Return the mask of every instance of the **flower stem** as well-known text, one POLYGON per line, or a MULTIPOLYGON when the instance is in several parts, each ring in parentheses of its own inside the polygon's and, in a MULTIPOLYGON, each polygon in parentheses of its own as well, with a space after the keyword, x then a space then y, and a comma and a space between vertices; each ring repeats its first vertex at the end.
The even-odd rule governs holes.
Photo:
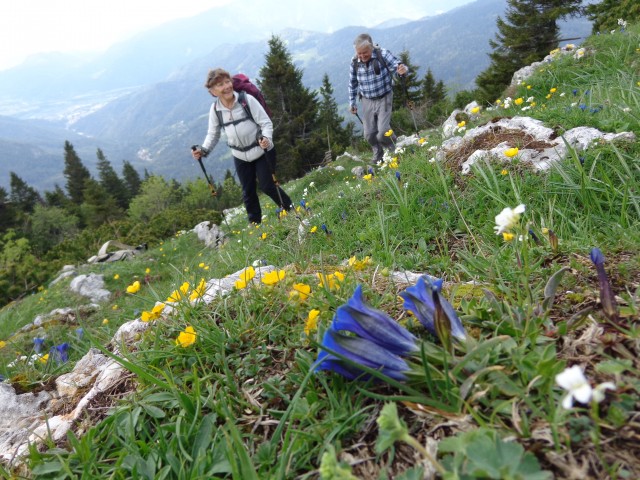
POLYGON ((406 434, 401 439, 414 448, 424 456, 436 469, 441 475, 447 472, 442 465, 436 460, 420 442, 410 435, 406 434))

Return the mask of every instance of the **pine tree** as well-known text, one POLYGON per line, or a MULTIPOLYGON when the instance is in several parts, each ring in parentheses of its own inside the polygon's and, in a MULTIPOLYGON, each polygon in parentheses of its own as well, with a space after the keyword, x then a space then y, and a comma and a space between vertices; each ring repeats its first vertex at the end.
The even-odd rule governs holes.
POLYGON ((489 54, 492 63, 486 70, 480 73, 476 79, 482 101, 492 102, 501 95, 503 90, 509 85, 513 74, 522 67, 544 58, 551 50, 557 46, 559 39, 559 28, 557 24, 558 19, 578 12, 582 0, 508 0, 508 5, 504 20, 499 17, 497 21, 498 32, 494 40, 490 40, 490 45, 494 51, 489 54))
POLYGON ((127 204, 140 193, 141 186, 142 182, 141 178, 139 174, 131 164, 131 163, 125 160, 124 159, 122 172, 123 182, 125 186, 126 194, 127 204))
POLYGON ((260 71, 261 79, 258 83, 272 111, 272 118, 274 126, 274 139, 277 150, 279 176, 281 180, 296 178, 322 161, 325 147, 316 137, 312 137, 317 117, 318 105, 316 94, 302 85, 302 70, 295 67, 283 41, 274 35, 268 42, 269 50, 265 57, 265 64, 260 71))
POLYGON ((418 77, 419 66, 412 64, 409 52, 405 50, 398 55, 399 62, 407 66, 409 71, 404 77, 398 77, 391 69, 395 79, 393 87, 393 110, 409 106, 412 108, 421 100, 422 94, 421 82, 418 77))
POLYGON ((97 157, 98 161, 97 166, 100 185, 113 197, 120 208, 125 209, 128 205, 126 188, 122 180, 120 179, 100 148, 97 148, 97 157))
POLYGON ((338 112, 338 106, 333 96, 334 91, 329 79, 329 75, 325 73, 320 91, 320 101, 318 110, 317 129, 318 135, 324 138, 325 143, 332 152, 342 152, 346 147, 350 145, 354 127, 352 122, 346 127, 342 126, 344 119, 338 112))
POLYGON ((30 186, 14 172, 10 172, 10 200, 13 205, 13 207, 24 214, 28 214, 32 213, 36 204, 42 203, 42 199, 39 193, 34 188, 30 186))
POLYGON ((79 206, 83 201, 83 191, 85 187, 85 181, 91 177, 89 171, 82 163, 75 151, 73 146, 69 141, 65 141, 64 150, 65 151, 64 156, 65 167, 63 172, 67 181, 66 188, 68 195, 72 203, 79 206))

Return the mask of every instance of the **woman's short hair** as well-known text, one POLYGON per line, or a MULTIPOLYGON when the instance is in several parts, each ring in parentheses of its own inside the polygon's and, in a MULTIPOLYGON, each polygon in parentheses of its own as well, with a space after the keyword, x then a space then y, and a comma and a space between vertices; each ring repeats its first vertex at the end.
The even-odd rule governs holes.
POLYGON ((364 47, 368 47, 373 48, 373 43, 372 39, 370 35, 366 33, 362 33, 355 38, 354 42, 354 46, 356 50, 357 50, 364 47))
POLYGON ((221 81, 225 79, 231 79, 231 75, 225 70, 221 68, 217 68, 215 69, 209 70, 205 84, 205 88, 209 89, 221 81))

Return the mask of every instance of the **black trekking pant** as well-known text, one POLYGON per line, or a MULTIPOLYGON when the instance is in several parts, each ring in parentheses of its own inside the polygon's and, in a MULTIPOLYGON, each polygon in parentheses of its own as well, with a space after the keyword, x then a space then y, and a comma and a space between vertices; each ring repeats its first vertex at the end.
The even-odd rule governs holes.
POLYGON ((262 214, 257 191, 258 183, 261 191, 270 197, 278 206, 288 210, 292 209, 292 203, 290 198, 283 189, 277 186, 274 182, 272 172, 275 172, 275 148, 273 148, 254 162, 248 162, 234 157, 234 162, 237 174, 242 188, 244 205, 247 212, 249 222, 261 223, 262 214))

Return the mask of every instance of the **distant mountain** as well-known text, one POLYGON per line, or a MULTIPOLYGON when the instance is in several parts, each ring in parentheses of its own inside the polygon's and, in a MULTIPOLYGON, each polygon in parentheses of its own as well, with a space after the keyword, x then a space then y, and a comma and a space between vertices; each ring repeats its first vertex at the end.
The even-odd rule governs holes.
MULTIPOLYGON (((76 148, 85 164, 93 171, 95 163, 95 149, 100 147, 118 171, 121 160, 129 160, 136 168, 180 179, 198 175, 188 152, 188 146, 203 140, 211 98, 202 86, 208 69, 221 65, 233 72, 244 72, 255 80, 269 48, 265 39, 252 39, 250 32, 233 35, 238 26, 226 27, 207 13, 193 19, 177 20, 112 48, 99 58, 86 63, 85 59, 59 56, 34 58, 29 64, 0 74, 0 112, 22 118, 45 118, 51 121, 46 132, 41 121, 36 134, 28 122, 17 122, 12 128, 25 128, 21 138, 34 138, 22 150, 22 158, 30 167, 19 167, 12 153, 21 142, 15 139, 0 122, 0 169, 8 165, 30 184, 39 189, 51 188, 54 182, 40 171, 40 165, 52 171, 44 157, 37 163, 30 155, 32 145, 60 145, 58 158, 62 158, 64 140, 92 146, 92 151, 87 158, 76 148), (242 38, 242 43, 220 43, 230 38, 242 38), (42 68, 47 71, 46 84, 42 83, 42 68), (13 145, 4 152, 3 146, 13 145), (9 91, 11 100, 4 96, 9 91)), ((377 43, 397 54, 404 50, 409 52, 412 63, 419 66, 421 77, 429 67, 438 81, 442 79, 451 91, 474 87, 474 77, 488 66, 489 40, 495 36, 497 17, 505 12, 506 0, 479 0, 440 15, 407 22, 389 21, 376 28, 348 27, 329 34, 290 29, 277 33, 286 43, 294 61, 304 72, 303 83, 313 90, 321 85, 323 75, 327 73, 334 88, 336 101, 344 107, 347 100, 348 65, 353 54, 352 42, 357 34, 368 31, 377 43)), ((586 37, 591 25, 583 19, 564 23, 561 30, 564 37, 586 37)), ((219 180, 232 165, 226 148, 218 148, 211 170, 219 180)), ((8 175, 0 178, 0 185, 8 184, 8 175)))

